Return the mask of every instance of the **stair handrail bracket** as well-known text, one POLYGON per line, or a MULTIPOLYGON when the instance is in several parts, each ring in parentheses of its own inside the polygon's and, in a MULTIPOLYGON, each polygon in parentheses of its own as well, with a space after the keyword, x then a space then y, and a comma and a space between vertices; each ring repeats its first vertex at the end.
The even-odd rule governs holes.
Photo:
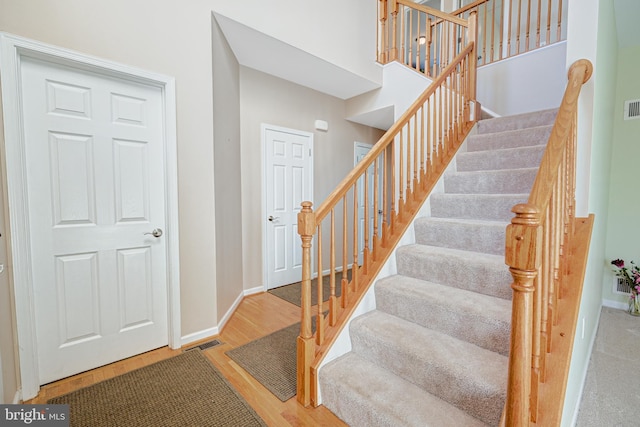
MULTIPOLYGON (((563 358, 570 358, 570 346, 552 345, 552 331, 558 324, 558 315, 565 293, 575 299, 576 293, 567 290, 568 283, 577 281, 574 277, 584 273, 568 267, 572 261, 572 244, 577 234, 575 230, 575 183, 578 99, 582 86, 591 77, 592 65, 588 60, 578 60, 570 67, 567 87, 560 106, 527 203, 514 206, 512 210, 515 214, 506 231, 505 260, 513 277, 512 321, 506 403, 501 425, 510 426, 528 426, 540 422, 542 402, 549 397, 543 395, 543 384, 556 381, 547 369, 548 354, 563 358), (561 347, 565 354, 558 356, 553 353, 561 347)), ((561 413, 566 385, 556 388, 552 403, 555 407, 549 411, 548 400, 544 401, 545 412, 561 413)), ((573 327, 577 321, 576 309, 573 327)))
MULTIPOLYGON (((461 25, 451 33, 460 35, 466 44, 459 47, 431 84, 387 131, 368 153, 314 211, 310 202, 303 202, 298 217, 298 229, 302 242, 302 319, 297 345, 297 401, 303 405, 318 404, 318 372, 319 366, 420 208, 479 117, 480 106, 476 99, 476 15, 472 14, 468 20, 449 18, 461 25), (323 288, 323 281, 329 281, 329 294, 326 303, 323 288), (317 300, 311 301, 311 287, 317 287, 317 300)), ((405 0, 391 1, 388 7, 401 3, 412 3, 405 0)))

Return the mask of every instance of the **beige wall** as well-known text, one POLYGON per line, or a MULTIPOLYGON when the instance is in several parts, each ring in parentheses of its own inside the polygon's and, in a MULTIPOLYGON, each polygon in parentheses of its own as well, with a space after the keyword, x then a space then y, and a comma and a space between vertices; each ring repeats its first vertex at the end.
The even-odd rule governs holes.
POLYGON ((242 260, 242 221, 240 135, 240 95, 239 66, 214 17, 212 21, 213 83, 213 112, 215 191, 216 271, 217 309, 216 322, 219 322, 243 291, 242 260))
POLYGON ((382 131, 344 120, 346 104, 341 100, 243 66, 240 71, 241 79, 242 155, 242 206, 244 259, 243 260, 245 289, 264 285, 262 267, 262 226, 264 222, 261 212, 262 170, 260 126, 264 123, 314 133, 314 204, 320 204, 353 166, 354 142, 375 143, 382 134, 382 131), (314 126, 315 119, 326 120, 330 126, 328 132, 315 131, 314 126))

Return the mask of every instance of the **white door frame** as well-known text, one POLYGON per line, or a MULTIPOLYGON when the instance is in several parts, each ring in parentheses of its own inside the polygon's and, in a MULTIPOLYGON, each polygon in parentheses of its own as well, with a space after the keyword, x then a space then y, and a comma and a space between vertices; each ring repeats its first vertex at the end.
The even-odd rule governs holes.
POLYGON ((104 75, 159 88, 163 98, 164 151, 166 176, 164 185, 166 200, 167 275, 169 344, 171 348, 181 348, 180 309, 179 254, 177 177, 175 78, 146 71, 5 33, 0 33, 0 69, 3 97, 5 150, 11 255, 13 266, 13 284, 16 315, 16 323, 22 399, 34 398, 39 391, 38 350, 35 325, 34 290, 31 272, 32 267, 30 230, 28 214, 27 188, 21 86, 21 61, 23 57, 30 57, 104 75))
MULTIPOLYGON (((285 132, 300 135, 309 138, 311 154, 310 155, 310 165, 308 173, 308 177, 310 184, 310 201, 314 201, 314 180, 313 155, 314 151, 313 144, 313 133, 264 123, 261 123, 261 156, 262 174, 261 209, 262 251, 263 283, 263 289, 268 292, 268 267, 266 259, 268 249, 267 244, 267 227, 264 220, 267 218, 266 181, 267 183, 266 174, 267 173, 265 148, 266 140, 266 134, 268 130, 272 130, 280 132, 285 132)), ((313 269, 315 257, 312 256, 311 264, 313 269)), ((312 254, 314 247, 312 243, 312 254)), ((313 206, 314 210, 318 206, 313 206)))

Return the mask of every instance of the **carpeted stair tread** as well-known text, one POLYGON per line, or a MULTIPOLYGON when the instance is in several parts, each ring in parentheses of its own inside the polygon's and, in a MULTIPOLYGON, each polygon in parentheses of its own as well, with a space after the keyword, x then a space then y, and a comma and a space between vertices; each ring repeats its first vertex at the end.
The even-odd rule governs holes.
POLYGON ((511 208, 527 201, 558 110, 552 110, 483 120, 478 123, 476 134, 468 137, 452 166, 443 177, 444 192, 432 193, 428 203, 430 216, 416 219, 412 228, 416 243, 398 247, 395 251, 396 275, 377 280, 374 288, 376 305, 374 310, 352 320, 349 331, 353 350, 321 368, 319 375, 323 404, 352 426, 451 426, 498 425, 505 401, 511 317, 512 277, 504 260, 506 227, 514 217, 511 208))
POLYGON ((444 183, 445 193, 452 194, 502 194, 529 193, 533 185, 538 168, 522 168, 518 169, 491 170, 483 171, 461 172, 447 173, 444 178, 444 183))
POLYGON ((557 109, 551 109, 540 111, 509 116, 493 118, 479 121, 477 129, 478 133, 492 133, 501 132, 553 124, 557 113, 557 109))
POLYGON ((377 365, 351 352, 327 364, 321 369, 320 384, 322 392, 323 404, 351 427, 393 427, 397 426, 410 427, 480 427, 486 424, 409 382, 402 379, 377 365))
POLYGON ((504 256, 506 227, 509 223, 505 221, 493 221, 469 219, 426 217, 416 219, 414 224, 416 243, 427 245, 480 252, 504 256))
POLYGON ((511 211, 512 207, 517 204, 524 203, 528 200, 528 194, 455 194, 437 193, 431 195, 430 200, 431 215, 434 217, 451 217, 463 219, 474 219, 500 221, 506 221, 510 222, 514 215, 511 211))
POLYGON ((439 331, 486 349, 507 356, 509 349, 511 310, 511 304, 508 300, 414 278, 400 275, 395 275, 380 280, 376 283, 375 292, 377 309, 424 327, 439 331))
POLYGON ((354 352, 360 356, 450 403, 469 414, 491 425, 498 425, 504 402, 508 359, 504 356, 432 329, 424 327, 383 312, 375 310, 353 320, 350 327, 354 352))
POLYGON ((509 148, 495 150, 459 152, 456 157, 456 168, 458 172, 463 172, 485 170, 494 170, 539 167, 546 145, 536 145, 523 147, 509 148))
POLYGON ((541 145, 546 145, 550 136, 552 130, 552 126, 547 125, 537 127, 520 129, 497 133, 481 133, 470 136, 466 142, 466 148, 467 152, 471 152, 495 150, 522 147, 541 145))
POLYGON ((398 274, 480 293, 506 299, 511 299, 512 295, 510 286, 512 278, 502 256, 426 245, 414 244, 396 248, 398 274))

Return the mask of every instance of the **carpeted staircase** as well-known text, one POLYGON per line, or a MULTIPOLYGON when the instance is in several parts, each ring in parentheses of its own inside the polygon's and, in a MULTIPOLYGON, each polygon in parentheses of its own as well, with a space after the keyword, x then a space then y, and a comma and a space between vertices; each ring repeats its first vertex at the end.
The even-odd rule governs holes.
POLYGON ((456 157, 456 171, 445 174, 443 193, 433 194, 430 199, 431 216, 416 219, 414 226, 416 243, 397 248, 396 256, 398 274, 378 281, 375 285, 376 309, 353 320, 350 325, 351 351, 323 367, 319 373, 323 404, 351 426, 494 426, 498 424, 505 401, 511 310, 511 276, 504 262, 505 229, 512 216, 512 205, 526 201, 550 133, 556 110, 514 116, 484 120, 478 123, 476 134, 468 138, 463 149, 456 157))

